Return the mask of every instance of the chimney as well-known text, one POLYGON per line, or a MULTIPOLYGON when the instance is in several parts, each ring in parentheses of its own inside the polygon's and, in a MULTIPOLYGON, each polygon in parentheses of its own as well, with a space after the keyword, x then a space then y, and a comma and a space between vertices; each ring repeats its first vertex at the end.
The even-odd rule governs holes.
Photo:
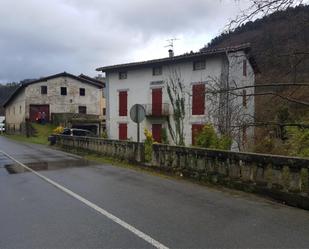
POLYGON ((169 56, 170 58, 174 57, 174 53, 172 49, 169 49, 168 52, 169 52, 169 56))

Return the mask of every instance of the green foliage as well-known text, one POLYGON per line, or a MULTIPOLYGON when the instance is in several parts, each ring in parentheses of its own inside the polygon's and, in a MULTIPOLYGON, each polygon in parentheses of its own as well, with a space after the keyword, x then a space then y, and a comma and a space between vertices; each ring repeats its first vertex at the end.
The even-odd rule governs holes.
POLYGON ((288 138, 289 153, 290 155, 304 157, 309 157, 309 129, 304 129, 296 127, 290 127, 287 129, 289 140, 288 138))
POLYGON ((169 144, 167 132, 166 128, 162 128, 161 133, 161 137, 163 145, 164 144, 169 144))
POLYGON ((145 161, 147 162, 151 162, 152 160, 152 146, 154 142, 154 140, 151 132, 145 128, 144 130, 144 134, 146 138, 144 142, 145 154, 145 161))
POLYGON ((207 148, 217 149, 228 150, 230 149, 232 142, 231 138, 227 136, 218 136, 214 128, 211 124, 206 124, 203 128, 201 132, 197 135, 196 142, 197 146, 207 148))
POLYGON ((170 73, 168 80, 166 82, 166 86, 167 92, 171 105, 173 109, 173 116, 172 116, 174 123, 171 122, 170 117, 168 117, 168 126, 171 138, 176 145, 185 145, 184 138, 184 129, 185 107, 185 94, 184 87, 182 81, 180 72, 175 70, 170 73))
POLYGON ((284 140, 267 136, 260 140, 261 142, 256 145, 253 152, 262 153, 282 155, 292 156, 305 157, 309 157, 309 128, 291 127, 287 127, 286 130, 286 134, 287 138, 284 140))
POLYGON ((101 138, 106 139, 108 138, 107 132, 105 131, 103 131, 101 135, 101 138))
POLYGON ((31 143, 47 145, 49 144, 48 140, 48 136, 49 136, 55 132, 53 131, 57 128, 55 125, 49 124, 48 123, 44 125, 35 123, 31 123, 31 125, 35 130, 35 135, 33 136, 28 137, 21 135, 7 135, 7 137, 11 138, 18 141, 27 142, 31 143))

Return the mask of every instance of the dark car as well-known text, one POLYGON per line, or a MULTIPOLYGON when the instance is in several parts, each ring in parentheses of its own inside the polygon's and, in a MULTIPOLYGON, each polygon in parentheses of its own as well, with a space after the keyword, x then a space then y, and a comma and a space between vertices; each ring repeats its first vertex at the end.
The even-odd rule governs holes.
MULTIPOLYGON (((86 137, 84 136, 91 137, 96 137, 96 136, 93 132, 86 130, 82 129, 70 128, 65 128, 63 132, 59 135, 77 136, 81 136, 86 137)), ((55 135, 52 135, 48 137, 48 141, 50 142, 50 145, 54 145, 56 143, 56 139, 55 135)))
POLYGON ((95 137, 96 135, 92 132, 88 130, 72 128, 65 128, 63 132, 62 131, 61 135, 80 136, 84 136, 95 137))

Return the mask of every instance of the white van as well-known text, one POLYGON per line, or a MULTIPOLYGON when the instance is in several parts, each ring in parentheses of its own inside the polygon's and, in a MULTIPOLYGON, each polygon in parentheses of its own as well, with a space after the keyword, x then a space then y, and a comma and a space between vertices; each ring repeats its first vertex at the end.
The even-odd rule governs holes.
POLYGON ((5 117, 1 117, 0 115, 0 131, 1 133, 5 131, 5 125, 4 120, 5 122, 5 117))

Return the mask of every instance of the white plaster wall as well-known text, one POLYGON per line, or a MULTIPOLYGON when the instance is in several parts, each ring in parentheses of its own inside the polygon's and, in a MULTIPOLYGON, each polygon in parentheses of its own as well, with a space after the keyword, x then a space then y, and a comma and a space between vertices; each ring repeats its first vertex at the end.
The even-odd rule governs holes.
MULTIPOLYGON (((255 87, 254 89, 255 81, 255 75, 253 69, 246 56, 244 52, 240 51, 238 52, 229 54, 229 62, 230 70, 229 77, 230 87, 238 87, 253 86, 249 88, 245 88, 247 96, 247 107, 243 107, 242 103, 244 97, 240 96, 235 100, 234 106, 242 107, 242 115, 243 115, 241 119, 243 124, 248 123, 253 123, 255 114, 255 107, 254 96, 249 96, 255 94, 255 87), (247 61, 247 75, 243 77, 243 61, 245 58, 247 61)), ((246 147, 248 144, 253 142, 254 134, 254 126, 247 126, 247 135, 248 141, 246 147)), ((242 144, 242 132, 239 133, 238 143, 242 144)), ((240 90, 234 92, 241 95, 243 94, 243 89, 238 89, 240 90)), ((238 145, 234 143, 232 147, 236 150, 238 149, 238 145)), ((231 125, 240 125, 235 122, 231 125)))
MULTIPOLYGON (((135 104, 152 104, 151 89, 155 87, 163 87, 163 103, 169 103, 169 101, 164 84, 152 86, 150 82, 157 81, 163 81, 167 80, 173 70, 180 72, 182 80, 185 86, 186 96, 186 117, 184 123, 185 141, 186 145, 190 145, 192 140, 191 135, 191 125, 195 123, 204 123, 207 115, 207 99, 206 102, 206 115, 196 115, 192 116, 191 96, 192 94, 192 84, 203 82, 206 84, 206 89, 210 79, 220 79, 222 71, 222 59, 221 55, 216 57, 210 57, 206 59, 206 69, 193 71, 193 61, 180 63, 168 66, 168 65, 162 66, 162 75, 156 76, 152 76, 152 68, 141 68, 134 70, 129 70, 127 73, 127 79, 119 80, 118 76, 118 72, 107 73, 108 109, 107 125, 108 129, 109 137, 113 139, 118 139, 118 123, 128 123, 128 137, 135 141, 137 132, 136 124, 131 121, 129 115, 130 108, 135 104), (119 101, 118 92, 122 90, 128 90, 128 117, 119 117, 119 101)), ((145 139, 143 132, 144 128, 151 129, 151 124, 156 123, 163 123, 166 129, 167 125, 164 118, 151 119, 147 118, 141 125, 141 140, 145 139)), ((170 113, 172 110, 170 107, 170 113)))

